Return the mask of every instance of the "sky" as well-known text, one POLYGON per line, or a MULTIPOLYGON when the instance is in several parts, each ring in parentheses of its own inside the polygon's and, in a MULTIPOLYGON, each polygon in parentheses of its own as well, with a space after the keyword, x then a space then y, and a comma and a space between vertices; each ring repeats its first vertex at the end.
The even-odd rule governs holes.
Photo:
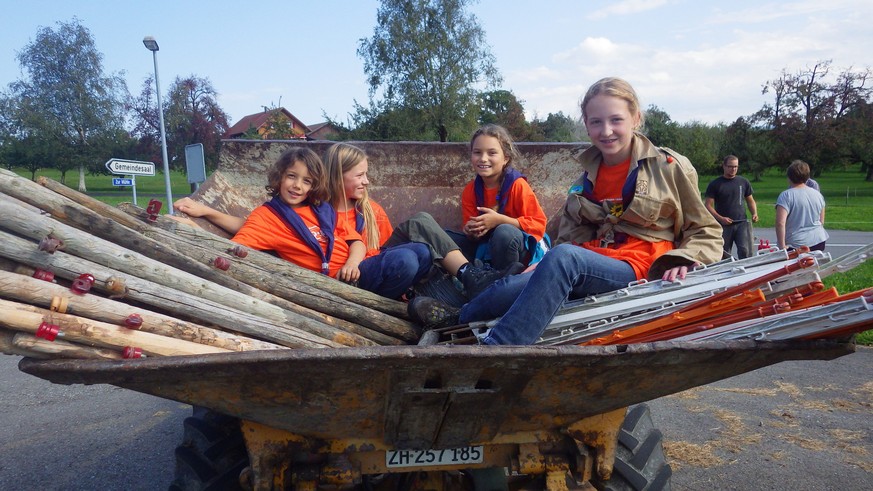
MULTIPOLYGON (((480 0, 469 7, 483 28, 503 81, 500 88, 512 91, 525 108, 529 120, 560 111, 574 118, 580 117, 578 103, 588 86, 604 76, 619 76, 631 82, 645 107, 656 105, 677 122, 728 123, 755 112, 772 99, 761 91, 764 82, 778 78, 783 72, 796 73, 824 60, 832 60, 832 76, 846 69, 873 67, 873 2, 868 0, 730 1, 670 0, 545 0, 541 2, 510 0, 480 0)), ((0 23, 0 89, 25 76, 15 55, 36 38, 37 29, 76 19, 91 32, 107 73, 122 73, 132 94, 139 94, 145 79, 154 72, 153 55, 141 44, 144 36, 153 36, 161 46, 157 54, 159 80, 163 95, 175 78, 193 75, 209 78, 231 123, 267 107, 282 105, 307 125, 322 122, 328 117, 346 124, 356 101, 365 105, 369 97, 362 61, 356 54, 361 39, 373 36, 379 2, 375 0, 325 0, 314 2, 263 0, 257 2, 152 0, 148 2, 92 0, 34 0, 5 5, 0 23)))

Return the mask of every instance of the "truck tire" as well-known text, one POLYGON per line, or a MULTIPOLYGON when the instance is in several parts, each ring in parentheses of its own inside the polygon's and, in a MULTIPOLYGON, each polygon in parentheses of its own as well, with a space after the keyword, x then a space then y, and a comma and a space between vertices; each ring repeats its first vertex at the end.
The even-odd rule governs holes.
POLYGON ((186 418, 183 424, 184 431, 182 444, 175 449, 176 463, 174 480, 169 489, 173 491, 242 490, 239 480, 240 473, 249 465, 249 461, 238 419, 200 408, 194 407, 193 416, 186 418))
POLYGON ((663 449, 661 432, 654 427, 648 405, 640 404, 629 408, 618 437, 618 443, 613 471, 609 480, 592 479, 591 483, 599 490, 616 491, 669 490, 672 470, 667 462, 663 449))

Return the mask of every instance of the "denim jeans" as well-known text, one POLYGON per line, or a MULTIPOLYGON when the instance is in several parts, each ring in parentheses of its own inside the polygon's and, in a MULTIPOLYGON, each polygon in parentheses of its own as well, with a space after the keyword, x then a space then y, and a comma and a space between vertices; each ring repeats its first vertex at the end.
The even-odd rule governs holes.
POLYGON ((449 252, 460 249, 429 213, 419 212, 395 227, 391 236, 383 243, 383 247, 389 248, 412 242, 423 244, 427 246, 434 261, 441 261, 449 252))
POLYGON ((527 345, 535 342, 566 300, 614 290, 625 287, 636 279, 635 273, 629 264, 571 244, 560 244, 546 254, 533 272, 507 277, 497 281, 461 309, 460 322, 484 321, 503 316, 482 341, 484 344, 527 345))
POLYGON ((360 263, 359 268, 361 274, 358 283, 359 287, 387 298, 397 299, 411 287, 428 274, 432 265, 432 260, 430 250, 425 244, 417 243, 408 243, 383 249, 379 254, 366 259, 360 263))
POLYGON ((524 233, 518 228, 508 224, 500 224, 481 240, 473 240, 461 232, 446 231, 459 247, 466 258, 471 262, 477 258, 477 251, 480 245, 487 244, 489 255, 488 261, 494 269, 503 269, 516 262, 521 262, 527 264, 524 233))
POLYGON ((728 225, 722 225, 723 231, 724 249, 726 256, 731 256, 732 245, 736 244, 737 254, 737 258, 742 259, 755 255, 752 233, 752 225, 749 220, 735 222, 728 225))

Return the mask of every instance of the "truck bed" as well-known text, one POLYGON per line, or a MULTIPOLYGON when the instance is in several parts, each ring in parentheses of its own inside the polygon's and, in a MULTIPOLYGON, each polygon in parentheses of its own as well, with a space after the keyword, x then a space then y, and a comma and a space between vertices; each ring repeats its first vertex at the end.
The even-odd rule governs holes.
POLYGON ((23 359, 18 366, 22 371, 59 384, 109 384, 210 409, 291 432, 317 438, 379 441, 396 448, 446 448, 497 441, 512 433, 556 429, 581 419, 692 388, 787 360, 829 360, 855 352, 852 342, 820 341, 765 342, 742 340, 725 342, 664 342, 609 346, 541 346, 507 347, 452 346, 275 350, 238 353, 112 361, 23 359))

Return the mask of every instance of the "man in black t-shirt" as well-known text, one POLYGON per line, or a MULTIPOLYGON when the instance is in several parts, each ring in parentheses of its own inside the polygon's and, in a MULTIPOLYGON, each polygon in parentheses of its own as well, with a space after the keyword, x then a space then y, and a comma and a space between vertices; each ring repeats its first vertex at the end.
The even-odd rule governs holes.
POLYGON ((758 216, 756 203, 752 195, 753 191, 750 182, 745 178, 737 175, 738 171, 738 157, 729 154, 723 161, 723 175, 710 182, 705 193, 705 206, 722 226, 723 233, 725 257, 729 257, 734 244, 736 245, 738 258, 742 259, 754 255, 753 248, 752 227, 746 215, 746 205, 751 213, 751 222, 758 222, 758 216))

